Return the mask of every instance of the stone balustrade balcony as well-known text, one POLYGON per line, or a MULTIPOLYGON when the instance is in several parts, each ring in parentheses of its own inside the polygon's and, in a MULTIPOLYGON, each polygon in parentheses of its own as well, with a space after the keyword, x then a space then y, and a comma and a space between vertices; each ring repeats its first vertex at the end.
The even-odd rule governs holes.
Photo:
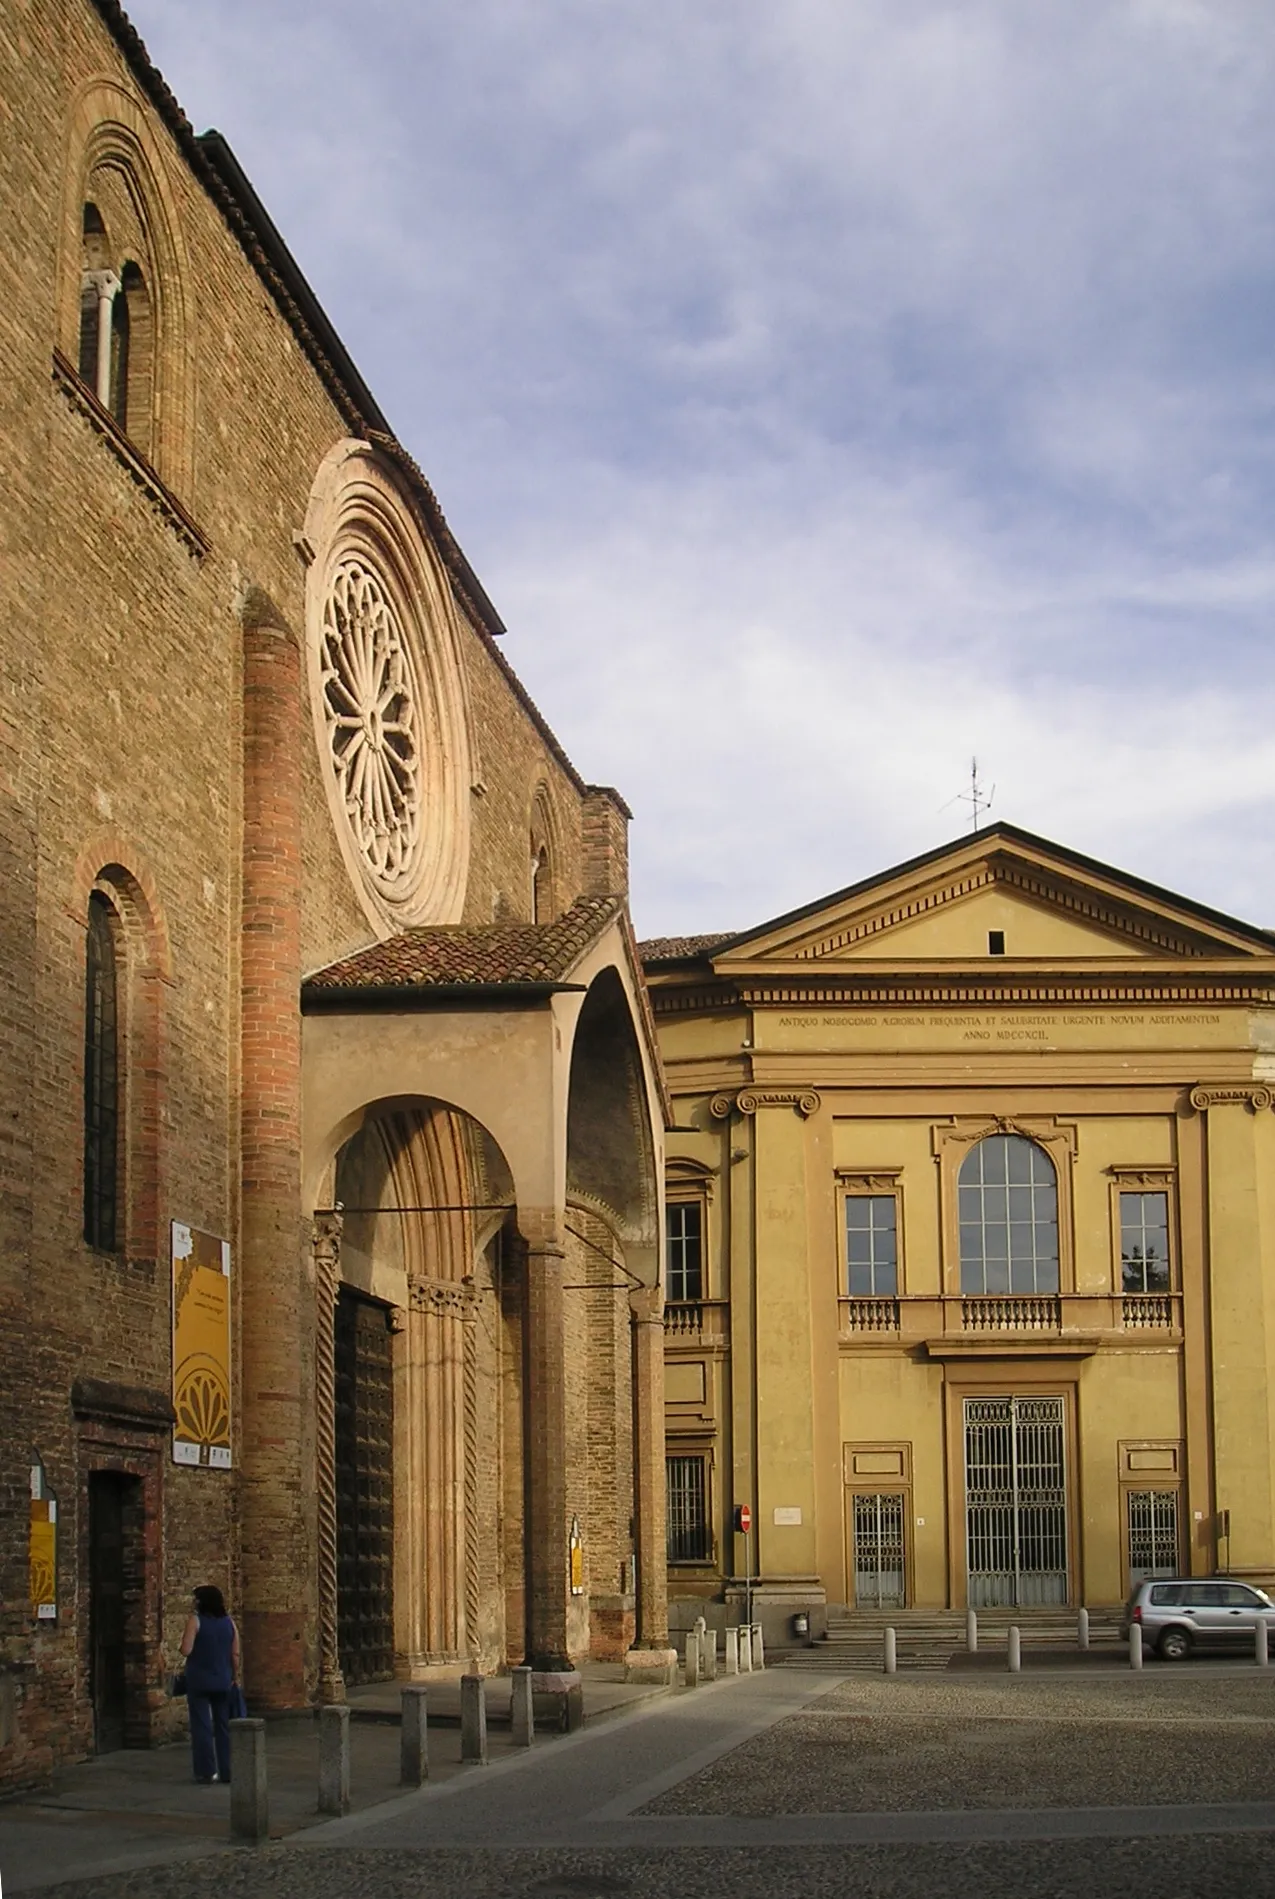
POLYGON ((932 1356, 961 1356, 973 1351, 1020 1351, 1034 1347, 1069 1355, 1084 1355, 1118 1339, 1125 1344, 1132 1337, 1148 1343, 1180 1342, 1182 1336, 1181 1295, 1175 1292, 1035 1295, 912 1295, 843 1297, 839 1299, 839 1337, 844 1348, 924 1346, 932 1356))

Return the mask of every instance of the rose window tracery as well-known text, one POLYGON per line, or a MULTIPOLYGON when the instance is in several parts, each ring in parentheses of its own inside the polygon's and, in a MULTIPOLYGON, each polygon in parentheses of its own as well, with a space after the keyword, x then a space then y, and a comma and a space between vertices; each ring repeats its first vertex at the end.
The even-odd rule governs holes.
POLYGON ((417 737, 419 698, 411 652, 392 603, 376 574, 358 558, 347 558, 335 571, 324 611, 320 656, 322 697, 330 762, 353 842, 376 886, 390 899, 405 893, 415 875, 421 835, 420 760, 417 737))

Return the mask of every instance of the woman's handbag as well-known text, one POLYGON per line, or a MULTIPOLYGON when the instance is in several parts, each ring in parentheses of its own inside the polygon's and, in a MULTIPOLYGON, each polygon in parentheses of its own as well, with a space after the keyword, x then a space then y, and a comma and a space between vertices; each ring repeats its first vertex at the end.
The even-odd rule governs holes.
POLYGON ((186 1675, 184 1670, 171 1675, 169 1682, 169 1693, 171 1698, 184 1698, 187 1693, 186 1675))
POLYGON ((241 1686, 237 1683, 233 1683, 229 1692, 228 1713, 228 1720, 247 1719, 247 1709, 246 1700, 241 1686))

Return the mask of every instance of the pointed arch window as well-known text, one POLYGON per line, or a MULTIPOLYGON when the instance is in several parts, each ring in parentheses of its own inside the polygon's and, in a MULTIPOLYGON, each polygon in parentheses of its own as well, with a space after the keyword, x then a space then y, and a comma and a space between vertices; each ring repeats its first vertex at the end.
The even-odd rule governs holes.
POLYGON ((86 968, 84 1075, 84 1238, 91 1246, 114 1252, 118 1243, 119 1213, 120 1060, 119 975, 115 915, 106 897, 95 890, 89 899, 86 968))
POLYGON ((1060 1286, 1060 1270, 1057 1175, 1049 1154, 1035 1142, 1018 1134, 995 1135, 982 1139, 965 1158, 958 1175, 961 1290, 965 1295, 1056 1294, 1060 1286))

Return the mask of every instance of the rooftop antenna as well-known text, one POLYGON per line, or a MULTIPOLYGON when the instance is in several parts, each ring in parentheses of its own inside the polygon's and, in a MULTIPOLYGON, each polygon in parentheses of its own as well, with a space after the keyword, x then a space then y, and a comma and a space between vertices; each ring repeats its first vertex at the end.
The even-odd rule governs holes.
POLYGON ((989 791, 984 791, 980 777, 978 760, 974 756, 971 761, 969 790, 960 794, 953 800, 965 803, 969 808, 972 831, 978 833, 982 816, 990 809, 994 801, 996 790, 994 783, 989 791))

